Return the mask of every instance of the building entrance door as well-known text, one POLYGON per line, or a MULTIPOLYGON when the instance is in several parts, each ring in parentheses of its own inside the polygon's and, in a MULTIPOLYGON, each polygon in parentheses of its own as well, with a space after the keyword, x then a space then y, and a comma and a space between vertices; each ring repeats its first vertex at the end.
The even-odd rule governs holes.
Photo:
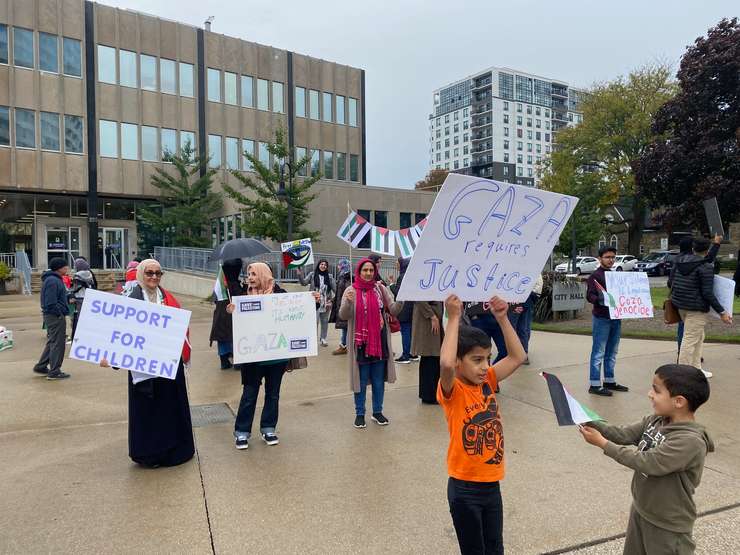
POLYGON ((124 260, 124 254, 128 251, 126 243, 127 237, 126 228, 112 228, 104 227, 100 232, 99 239, 102 239, 103 257, 103 263, 104 269, 120 269, 124 268, 127 261, 124 260))
POLYGON ((58 257, 63 258, 68 262, 70 267, 73 267, 74 259, 80 255, 79 247, 80 227, 49 227, 47 230, 47 251, 48 255, 47 262, 47 268, 50 260, 58 257))

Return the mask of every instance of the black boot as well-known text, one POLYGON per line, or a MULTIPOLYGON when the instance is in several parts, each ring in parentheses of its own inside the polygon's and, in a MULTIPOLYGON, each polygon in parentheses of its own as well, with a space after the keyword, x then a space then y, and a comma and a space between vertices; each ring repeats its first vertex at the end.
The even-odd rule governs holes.
POLYGON ((221 365, 221 369, 224 370, 232 368, 232 364, 230 360, 229 359, 229 355, 220 355, 221 365))

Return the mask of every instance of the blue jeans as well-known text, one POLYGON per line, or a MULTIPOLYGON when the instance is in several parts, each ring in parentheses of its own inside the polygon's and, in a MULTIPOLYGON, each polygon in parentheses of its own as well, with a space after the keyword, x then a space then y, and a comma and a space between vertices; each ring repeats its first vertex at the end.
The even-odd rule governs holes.
POLYGON ((233 353, 233 344, 230 340, 229 342, 223 341, 218 341, 217 343, 219 356, 230 355, 233 353))
POLYGON ((602 362, 604 367, 603 378, 604 383, 615 383, 614 371, 620 338, 621 330, 621 320, 614 320, 607 318, 600 318, 592 315, 592 348, 590 360, 590 386, 601 386, 601 374, 602 362))
POLYGON ((485 333, 492 338, 497 350, 497 355, 493 361, 494 364, 507 356, 507 352, 503 332, 500 326, 493 316, 489 314, 484 314, 472 320, 472 325, 485 333))
POLYGON ((340 344, 346 347, 347 345, 347 328, 343 328, 345 329, 342 329, 341 338, 340 344))
POLYGON ((370 363, 359 364, 360 384, 360 393, 354 393, 356 415, 361 416, 365 416, 366 389, 369 381, 372 386, 372 397, 373 413, 382 413, 384 396, 384 388, 386 365, 386 361, 382 360, 370 363))
POLYGON ((411 345, 412 337, 411 338, 412 331, 412 322, 401 322, 400 325, 401 329, 402 345, 402 352, 401 359, 409 359, 411 355, 411 345))

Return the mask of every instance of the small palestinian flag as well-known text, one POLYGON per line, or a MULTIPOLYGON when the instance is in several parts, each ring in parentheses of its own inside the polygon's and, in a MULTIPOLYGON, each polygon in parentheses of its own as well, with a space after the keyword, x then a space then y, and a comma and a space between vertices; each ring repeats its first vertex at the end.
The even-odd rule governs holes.
POLYGON ((597 281, 595 279, 595 283, 600 292, 602 292, 604 297, 605 301, 609 303, 606 305, 612 308, 616 308, 616 301, 612 295, 597 281))
POLYGON ((219 267, 219 272, 215 281, 213 291, 215 297, 217 301, 221 301, 230 299, 228 288, 223 271, 222 267, 219 267))
POLYGON ((353 247, 357 247, 357 246, 371 228, 371 224, 366 220, 353 211, 350 214, 342 225, 337 233, 337 236, 353 247))
POLYGON ((544 372, 540 375, 546 380, 551 398, 558 423, 561 426, 581 424, 594 421, 600 421, 604 419, 584 405, 578 402, 562 384, 555 375, 544 372))
POLYGON ((373 226, 371 233, 371 251, 390 256, 395 256, 395 236, 396 232, 381 227, 373 226))
POLYGON ((408 258, 412 256, 418 243, 419 236, 413 232, 413 228, 400 229, 396 234, 396 238, 401 256, 403 258, 408 258))

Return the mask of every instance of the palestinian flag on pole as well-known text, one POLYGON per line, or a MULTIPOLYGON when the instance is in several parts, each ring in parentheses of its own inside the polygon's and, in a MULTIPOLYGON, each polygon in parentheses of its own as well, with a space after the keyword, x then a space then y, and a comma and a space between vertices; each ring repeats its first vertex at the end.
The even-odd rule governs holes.
POLYGON ((371 228, 371 224, 366 220, 355 212, 353 210, 342 225, 337 233, 338 237, 347 243, 356 248, 359 243, 371 228))
POLYGON ((396 238, 401 256, 404 258, 410 258, 413 254, 413 253, 418 243, 419 236, 413 233, 413 228, 400 229, 396 234, 396 238))
POLYGON ((373 226, 371 232, 371 251, 390 256, 395 256, 395 236, 396 232, 381 227, 373 226))
POLYGON ((558 423, 561 426, 574 425, 603 420, 599 415, 584 405, 578 402, 563 385, 555 375, 544 372, 540 375, 546 380, 551 398, 558 423))
POLYGON ((229 293, 223 270, 221 266, 219 266, 219 272, 215 281, 213 291, 215 297, 217 301, 221 301, 230 299, 229 293))

